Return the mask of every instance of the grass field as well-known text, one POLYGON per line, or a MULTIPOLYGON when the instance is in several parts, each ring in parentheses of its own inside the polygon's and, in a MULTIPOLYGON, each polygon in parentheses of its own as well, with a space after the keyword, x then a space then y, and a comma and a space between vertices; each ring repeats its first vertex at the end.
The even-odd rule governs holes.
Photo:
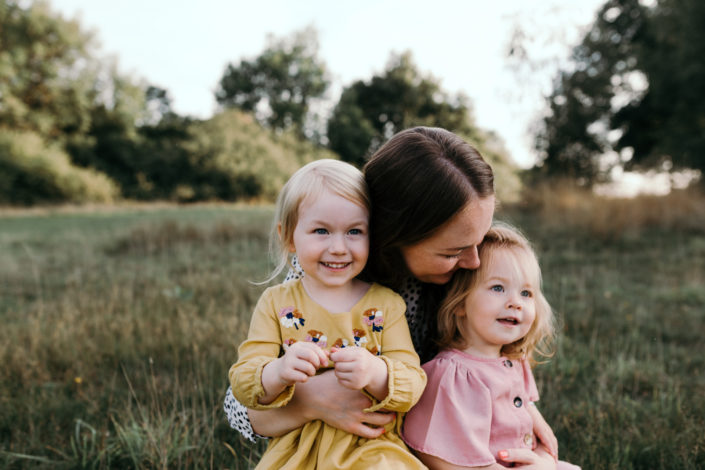
MULTIPOLYGON (((267 273, 266 250, 271 211, 268 207, 203 206, 182 208, 163 206, 104 210, 4 211, 0 218, 0 468, 253 468, 262 446, 251 446, 229 428, 221 408, 229 366, 236 358, 236 347, 245 335, 250 312, 263 287, 250 284, 267 273)), ((566 207, 564 213, 506 207, 497 217, 519 225, 535 243, 543 265, 546 294, 563 324, 555 358, 535 370, 542 397, 540 408, 558 436, 562 457, 587 469, 703 469, 705 463, 705 218, 684 212, 681 223, 653 223, 666 217, 642 218, 640 223, 625 223, 625 216, 614 216, 614 225, 592 222, 584 208, 566 207)), ((657 203, 636 203, 630 213, 659 211, 657 203)))

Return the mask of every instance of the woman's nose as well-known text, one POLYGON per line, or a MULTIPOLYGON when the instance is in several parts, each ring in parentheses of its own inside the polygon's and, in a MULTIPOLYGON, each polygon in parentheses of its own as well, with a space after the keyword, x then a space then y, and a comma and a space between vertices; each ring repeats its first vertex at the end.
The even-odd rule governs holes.
POLYGON ((467 269, 477 269, 480 265, 480 261, 478 253, 476 247, 470 247, 462 251, 459 258, 458 265, 460 268, 467 269))

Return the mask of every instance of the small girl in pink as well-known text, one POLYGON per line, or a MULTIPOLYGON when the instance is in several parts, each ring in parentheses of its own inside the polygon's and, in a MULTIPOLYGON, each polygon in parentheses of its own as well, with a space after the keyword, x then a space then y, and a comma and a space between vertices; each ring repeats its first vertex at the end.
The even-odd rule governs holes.
POLYGON ((428 384, 419 402, 406 416, 403 427, 403 438, 430 469, 484 468, 497 469, 513 466, 531 469, 580 469, 572 464, 559 461, 549 449, 557 449, 557 442, 540 443, 533 431, 535 423, 543 436, 555 438, 534 404, 539 398, 531 368, 534 354, 548 356, 546 348, 554 336, 552 309, 541 292, 541 274, 537 259, 527 240, 516 230, 506 225, 494 225, 478 248, 481 265, 476 271, 460 270, 455 274, 437 317, 440 343, 444 350, 423 366, 428 378, 428 384))

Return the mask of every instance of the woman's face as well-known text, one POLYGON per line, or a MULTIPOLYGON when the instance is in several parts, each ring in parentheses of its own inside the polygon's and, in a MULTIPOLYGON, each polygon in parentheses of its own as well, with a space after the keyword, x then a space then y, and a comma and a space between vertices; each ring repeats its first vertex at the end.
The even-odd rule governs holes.
POLYGON ((457 214, 430 237, 400 249, 407 267, 413 276, 423 283, 444 284, 449 282, 454 272, 458 269, 476 269, 480 264, 477 249, 491 225, 495 206, 495 199, 493 195, 485 198, 472 200, 457 214))

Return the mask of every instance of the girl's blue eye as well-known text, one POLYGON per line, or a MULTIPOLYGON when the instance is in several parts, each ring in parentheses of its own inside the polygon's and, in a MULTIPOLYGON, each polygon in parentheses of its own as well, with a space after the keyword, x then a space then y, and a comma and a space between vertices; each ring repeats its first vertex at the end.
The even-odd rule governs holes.
POLYGON ((363 233, 361 229, 352 229, 347 232, 351 235, 359 235, 363 233))
POLYGON ((315 234, 324 235, 328 233, 328 232, 326 229, 322 228, 316 228, 318 229, 314 229, 313 233, 314 231, 315 234))
POLYGON ((522 290, 521 292, 521 296, 526 297, 532 297, 533 295, 532 291, 528 290, 522 290))
POLYGON ((502 285, 495 285, 491 287, 491 291, 492 290, 496 292, 504 292, 504 289, 502 285))

